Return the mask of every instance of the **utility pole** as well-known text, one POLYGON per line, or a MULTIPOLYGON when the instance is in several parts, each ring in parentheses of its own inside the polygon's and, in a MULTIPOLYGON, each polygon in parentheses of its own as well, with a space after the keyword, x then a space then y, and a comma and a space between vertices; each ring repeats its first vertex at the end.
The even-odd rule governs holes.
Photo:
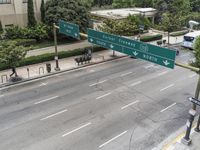
POLYGON ((57 44, 57 36, 56 29, 56 25, 57 24, 53 23, 53 28, 54 38, 55 52, 55 57, 56 65, 55 69, 56 71, 60 71, 58 59, 58 55, 57 44))

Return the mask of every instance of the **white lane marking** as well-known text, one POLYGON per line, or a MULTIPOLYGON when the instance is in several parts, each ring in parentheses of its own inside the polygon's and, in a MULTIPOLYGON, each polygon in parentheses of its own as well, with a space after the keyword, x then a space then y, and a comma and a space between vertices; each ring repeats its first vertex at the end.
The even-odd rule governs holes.
POLYGON ((44 118, 40 119, 42 121, 53 117, 61 114, 67 111, 67 109, 66 109, 64 110, 63 110, 59 112, 55 113, 44 118))
POLYGON ((172 84, 160 90, 161 93, 163 91, 174 86, 174 84, 172 84))
POLYGON ((175 103, 172 104, 164 109, 160 111, 161 113, 174 106, 175 105, 177 104, 175 103))
POLYGON ((123 77, 128 75, 134 72, 129 72, 127 73, 121 74, 120 77, 123 77))
POLYGON ((56 96, 43 100, 40 101, 38 102, 33 103, 36 105, 42 103, 52 100, 58 98, 58 96, 56 96))
POLYGON ((46 83, 42 82, 39 86, 39 87, 44 86, 45 86, 49 83, 46 83))
POLYGON ((166 71, 159 73, 158 76, 161 76, 166 74, 170 71, 166 71))
POLYGON ((62 135, 62 137, 64 137, 79 130, 92 124, 91 123, 90 121, 89 123, 88 123, 77 128, 67 133, 62 135))
POLYGON ((154 64, 149 65, 144 67, 146 69, 150 68, 154 66, 154 64))
POLYGON ((137 100, 129 104, 122 107, 121 108, 122 110, 131 106, 139 102, 139 100, 137 100))
POLYGON ((193 74, 188 77, 191 78, 192 78, 196 76, 196 74, 193 74))
POLYGON ((99 148, 101 148, 113 141, 126 133, 128 132, 126 131, 125 131, 120 134, 111 139, 99 146, 99 148))
POLYGON ((0 99, 2 97, 4 97, 4 95, 0 95, 0 99))
POLYGON ((141 81, 137 81, 139 82, 136 82, 132 84, 131 85, 131 86, 135 86, 143 82, 141 81))
POLYGON ((97 100, 105 97, 111 94, 112 93, 107 93, 107 94, 100 96, 96 98, 97 100))
POLYGON ((109 80, 102 80, 104 81, 100 81, 100 82, 89 85, 91 87, 92 86, 96 86, 97 84, 101 84, 109 80))

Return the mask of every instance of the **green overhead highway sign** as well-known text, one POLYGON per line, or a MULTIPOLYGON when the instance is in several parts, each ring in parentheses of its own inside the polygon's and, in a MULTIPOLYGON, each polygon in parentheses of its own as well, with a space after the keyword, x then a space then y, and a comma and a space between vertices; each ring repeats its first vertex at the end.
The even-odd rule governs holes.
POLYGON ((77 39, 80 39, 80 33, 79 35, 80 30, 79 32, 79 26, 75 24, 66 22, 62 20, 59 20, 59 32, 65 34, 65 35, 70 36, 77 39))
POLYGON ((110 49, 129 55, 145 60, 158 64, 162 66, 173 69, 175 65, 176 51, 161 47, 160 47, 142 42, 137 41, 119 36, 106 33, 98 31, 92 29, 88 29, 88 41, 91 43, 110 49))

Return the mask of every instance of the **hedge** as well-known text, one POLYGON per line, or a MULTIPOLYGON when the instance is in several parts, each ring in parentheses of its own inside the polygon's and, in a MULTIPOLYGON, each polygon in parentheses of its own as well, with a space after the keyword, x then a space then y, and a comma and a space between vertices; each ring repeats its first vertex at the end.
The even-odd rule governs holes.
MULTIPOLYGON (((46 53, 41 55, 28 57, 18 63, 17 67, 21 67, 23 66, 35 64, 42 63, 48 61, 54 60, 55 53, 46 53)), ((75 56, 84 54, 83 53, 85 48, 92 48, 90 47, 86 47, 84 48, 78 49, 67 51, 63 51, 58 53, 58 55, 59 59, 75 56)), ((95 46, 94 45, 93 52, 103 51, 101 50, 106 50, 106 49, 101 47, 95 46)), ((9 68, 9 67, 4 64, 0 64, 0 70, 10 69, 9 68)))
POLYGON ((184 35, 190 31, 177 31, 179 32, 170 33, 170 36, 174 36, 172 37, 184 35))
POLYGON ((142 36, 140 39, 140 41, 145 42, 149 42, 158 40, 162 39, 163 36, 160 34, 155 34, 157 35, 147 36, 142 36))

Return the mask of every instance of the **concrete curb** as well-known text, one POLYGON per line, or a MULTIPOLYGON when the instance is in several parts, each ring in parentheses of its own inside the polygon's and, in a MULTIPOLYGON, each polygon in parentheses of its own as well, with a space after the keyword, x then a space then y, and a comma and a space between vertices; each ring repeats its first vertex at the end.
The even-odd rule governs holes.
POLYGON ((28 82, 29 81, 33 81, 38 79, 42 79, 43 78, 48 77, 62 73, 75 70, 81 69, 89 66, 93 66, 94 65, 103 63, 115 60, 122 58, 129 57, 125 55, 126 56, 121 56, 115 57, 105 60, 98 62, 94 62, 89 64, 85 64, 81 66, 75 67, 70 69, 58 71, 59 72, 55 72, 40 76, 27 79, 22 80, 22 81, 10 83, 7 83, 0 85, 0 89, 8 87, 15 85, 16 85, 28 82))

